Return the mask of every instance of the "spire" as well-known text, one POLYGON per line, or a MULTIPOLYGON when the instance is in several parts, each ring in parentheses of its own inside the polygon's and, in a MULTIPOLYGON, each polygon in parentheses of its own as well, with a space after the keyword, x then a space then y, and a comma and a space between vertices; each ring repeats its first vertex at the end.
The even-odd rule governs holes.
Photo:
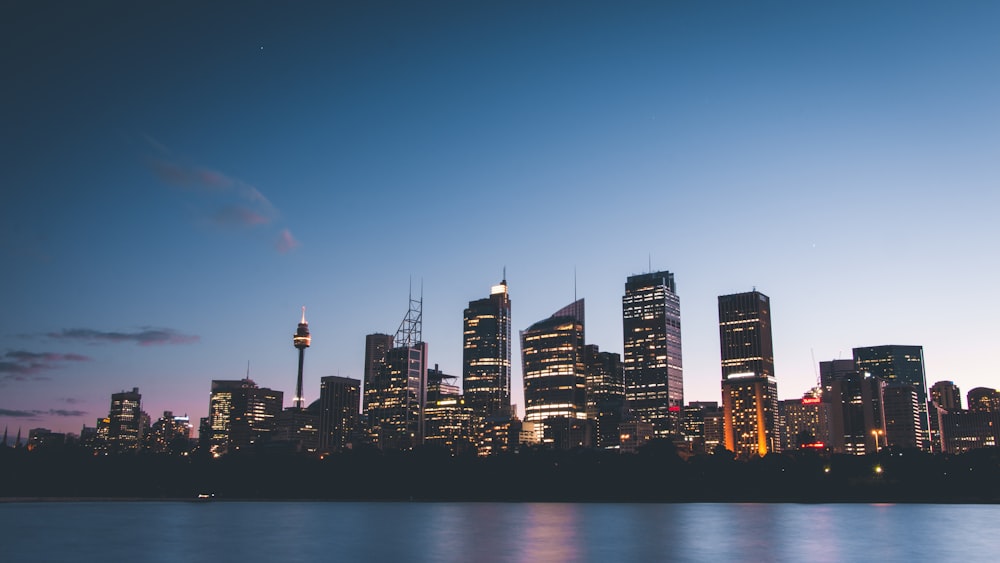
POLYGON ((3 447, 7 447, 8 441, 8 428, 5 424, 5 427, 3 441, 3 447))
POLYGON ((19 427, 16 439, 15 448, 19 448, 21 444, 21 427, 19 427))
POLYGON ((305 315, 306 306, 302 306, 302 315, 301 319, 300 324, 308 324, 305 315))

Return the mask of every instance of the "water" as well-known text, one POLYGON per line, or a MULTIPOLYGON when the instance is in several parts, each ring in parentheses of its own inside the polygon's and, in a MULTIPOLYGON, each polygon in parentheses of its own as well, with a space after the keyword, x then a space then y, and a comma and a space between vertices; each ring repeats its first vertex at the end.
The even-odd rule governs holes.
POLYGON ((0 503, 0 560, 15 562, 44 561, 414 561, 471 562, 510 561, 834 561, 993 560, 998 546, 996 523, 1000 521, 1000 505, 601 504, 244 502, 69 502, 65 503, 0 503))

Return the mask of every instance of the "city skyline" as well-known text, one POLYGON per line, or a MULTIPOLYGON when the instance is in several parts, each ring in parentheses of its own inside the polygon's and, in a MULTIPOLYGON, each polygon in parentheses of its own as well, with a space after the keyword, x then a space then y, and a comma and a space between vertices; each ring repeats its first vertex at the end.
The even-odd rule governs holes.
MULTIPOLYGON (((587 344, 622 354, 621 285, 630 275, 669 269, 683 305, 684 400, 719 401, 717 296, 758 288, 772 298, 775 367, 781 399, 796 398, 817 382, 817 362, 850 357, 853 348, 891 344, 923 346, 927 383, 950 379, 964 390, 996 386, 987 355, 1000 336, 990 284, 1000 273, 992 247, 1000 228, 990 214, 1000 201, 996 155, 1000 147, 1000 82, 991 71, 1000 53, 994 27, 1000 7, 989 4, 955 7, 916 3, 822 6, 794 4, 704 6, 645 3, 616 6, 556 3, 539 6, 432 5, 262 7, 236 16, 224 6, 64 6, 17 5, 1 25, 13 46, 1 56, 13 77, 2 113, 5 166, 0 169, 0 254, 5 264, 0 303, 0 425, 76 432, 107 414, 109 394, 139 387, 146 412, 207 416, 210 381, 250 378, 293 399, 297 356, 287 339, 301 306, 308 306, 312 341, 304 372, 304 404, 317 400, 324 375, 364 379, 364 335, 393 329, 406 309, 408 279, 423 286, 428 363, 454 375, 462 372, 462 311, 507 272, 514 332, 579 296, 588 300, 587 344)), ((511 398, 524 411, 520 350, 514 339, 511 398)))

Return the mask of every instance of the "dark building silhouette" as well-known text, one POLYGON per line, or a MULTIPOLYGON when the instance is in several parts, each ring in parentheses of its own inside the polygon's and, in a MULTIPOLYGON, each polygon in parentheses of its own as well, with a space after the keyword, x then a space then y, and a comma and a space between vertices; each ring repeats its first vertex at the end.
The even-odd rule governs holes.
POLYGON ((321 377, 319 412, 319 448, 323 451, 341 451, 353 447, 359 428, 359 413, 361 381, 356 379, 336 376, 321 377))
POLYGON ((777 390, 774 367, 769 298, 755 290, 751 292, 718 297, 722 378, 722 399, 724 414, 725 447, 741 457, 746 457, 780 451, 780 435, 777 390))
POLYGON ((942 412, 940 426, 944 453, 952 454, 960 454, 972 450, 981 448, 994 447, 1000 444, 1000 412, 958 410, 953 412, 942 412))
POLYGON ((833 453, 860 455, 876 452, 885 444, 885 433, 882 395, 885 382, 880 378, 858 372, 853 359, 839 359, 819 363, 823 402, 830 405, 830 446, 833 453))
POLYGON ((916 448, 923 447, 927 444, 920 438, 921 434, 920 421, 922 416, 916 386, 905 383, 895 383, 886 386, 883 390, 883 408, 885 419, 885 437, 886 445, 898 448, 916 448))
POLYGON ((993 389, 981 387, 977 387, 969 391, 967 395, 968 410, 975 412, 985 412, 1000 413, 1000 391, 993 389))
POLYGON ((524 380, 525 422, 541 424, 545 443, 554 444, 556 438, 549 435, 550 429, 568 437, 562 442, 567 445, 573 442, 574 420, 586 420, 586 367, 584 361, 584 300, 580 299, 557 312, 547 319, 535 323, 521 333, 522 371, 524 380))
POLYGON ((931 400, 940 407, 949 412, 957 411, 962 409, 961 402, 961 393, 959 388, 951 381, 940 381, 935 383, 931 387, 931 400))
POLYGON ((472 408, 475 414, 483 419, 499 416, 509 418, 511 409, 510 394, 511 368, 511 304, 506 279, 492 287, 489 297, 469 302, 468 308, 464 309, 463 338, 463 361, 462 380, 465 403, 472 408))
POLYGON ((164 411, 162 416, 152 425, 146 444, 150 451, 161 454, 180 454, 190 450, 190 439, 192 427, 188 416, 175 416, 172 411, 164 411))
POLYGON ((240 380, 212 380, 208 421, 210 433, 209 442, 212 453, 218 455, 248 449, 258 444, 274 431, 283 401, 283 392, 258 387, 253 380, 247 378, 240 380))
POLYGON ((141 395, 137 387, 130 391, 124 391, 112 394, 107 431, 107 443, 110 451, 115 452, 138 451, 143 437, 143 414, 141 408, 141 395))
POLYGON ((918 411, 917 448, 928 449, 930 445, 930 433, 927 404, 928 395, 923 363, 922 346, 884 345, 880 346, 853 348, 853 355, 856 368, 861 375, 868 373, 885 381, 888 385, 903 384, 912 385, 917 395, 918 411))
POLYGON ((427 344, 422 341, 422 298, 414 299, 411 294, 409 301, 410 306, 394 337, 380 334, 369 335, 366 339, 365 392, 365 414, 367 421, 369 438, 379 448, 387 450, 410 450, 424 442, 424 407, 426 400, 427 366, 427 344), (394 346, 384 350, 386 345, 394 346))
POLYGON ((681 341, 680 307, 673 274, 666 271, 631 276, 627 278, 623 300, 624 368, 626 399, 631 416, 653 424, 657 437, 679 434, 678 424, 683 403, 683 375, 681 341))
POLYGON ((619 428, 622 418, 625 400, 624 372, 620 354, 600 351, 597 345, 584 345, 584 361, 586 372, 586 406, 587 418, 594 422, 593 446, 599 448, 613 448, 618 446, 620 438, 619 428))

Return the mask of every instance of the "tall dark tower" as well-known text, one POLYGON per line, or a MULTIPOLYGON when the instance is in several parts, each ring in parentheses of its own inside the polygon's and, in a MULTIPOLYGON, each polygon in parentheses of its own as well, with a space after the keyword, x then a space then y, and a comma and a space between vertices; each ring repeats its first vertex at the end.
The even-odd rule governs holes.
POLYGON ((623 298, 623 317, 625 396, 628 410, 636 420, 652 423, 657 437, 665 437, 679 433, 680 412, 683 406, 683 372, 681 352, 681 336, 680 307, 673 274, 667 270, 628 277, 623 298))
POLYGON ((506 279, 492 287, 488 298, 471 301, 464 312, 463 387, 466 403, 473 408, 476 415, 484 418, 501 416, 509 419, 511 410, 510 397, 511 365, 511 301, 509 297, 506 279))
POLYGON ((304 407, 303 392, 303 375, 304 353, 305 349, 311 345, 311 338, 307 322, 305 316, 305 308, 303 305, 302 310, 302 318, 293 337, 293 346, 298 349, 299 353, 296 392, 293 403, 293 408, 301 409, 304 407))

